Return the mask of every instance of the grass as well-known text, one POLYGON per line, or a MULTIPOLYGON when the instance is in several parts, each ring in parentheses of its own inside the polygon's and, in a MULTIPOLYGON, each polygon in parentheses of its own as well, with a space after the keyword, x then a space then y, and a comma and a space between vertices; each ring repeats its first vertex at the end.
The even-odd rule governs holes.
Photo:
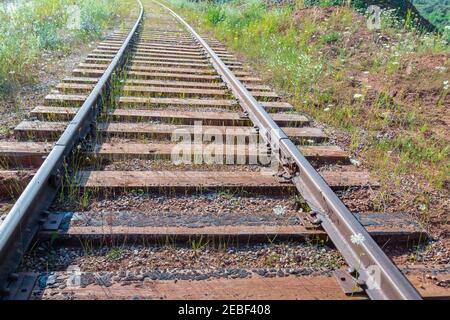
POLYGON ((44 52, 69 52, 81 43, 99 38, 104 30, 116 22, 115 18, 124 15, 127 11, 126 1, 110 0, 33 0, 29 1, 18 1, 15 7, 0 4, 0 97, 14 92, 21 85, 28 84, 34 80, 36 72, 36 63, 41 59, 44 52), (74 5, 78 6, 76 10, 72 9, 74 5))
POLYGON ((339 39, 340 41, 340 35, 338 32, 334 31, 327 33, 321 36, 321 41, 326 44, 330 44, 338 41, 339 39))
POLYGON ((116 248, 111 248, 106 255, 106 258, 111 261, 117 261, 122 259, 124 255, 124 250, 121 248, 114 247, 116 248))
MULTIPOLYGON (((445 72, 439 73, 435 70, 425 70, 433 83, 433 96, 440 95, 434 107, 424 107, 419 99, 411 103, 398 97, 392 98, 388 81, 406 72, 412 61, 420 61, 412 70, 419 69, 421 60, 429 57, 448 56, 450 52, 449 42, 444 35, 423 33, 411 23, 411 15, 399 19, 391 9, 383 11, 381 17, 381 30, 368 31, 366 19, 346 5, 335 7, 329 11, 307 8, 301 0, 294 5, 281 5, 266 7, 264 1, 229 1, 225 3, 195 2, 184 0, 171 0, 172 7, 200 30, 209 32, 251 62, 254 68, 295 106, 318 121, 344 131, 349 138, 349 150, 364 158, 364 164, 379 172, 385 188, 401 184, 405 175, 411 175, 437 191, 442 190, 448 180, 449 162, 449 147, 442 132, 435 130, 429 112, 438 112, 443 109, 449 89, 442 89, 442 82, 447 80, 445 72), (367 74, 387 83, 379 88, 371 88, 355 78, 355 74, 367 74)), ((448 57, 441 68, 448 71, 449 63, 448 57)), ((325 7, 331 4, 321 0, 320 6, 325 7)), ((422 84, 430 80, 415 80, 422 84)))
POLYGON ((210 242, 203 239, 203 236, 200 236, 200 238, 191 240, 191 249, 194 251, 200 251, 204 249, 208 246, 209 243, 210 242))

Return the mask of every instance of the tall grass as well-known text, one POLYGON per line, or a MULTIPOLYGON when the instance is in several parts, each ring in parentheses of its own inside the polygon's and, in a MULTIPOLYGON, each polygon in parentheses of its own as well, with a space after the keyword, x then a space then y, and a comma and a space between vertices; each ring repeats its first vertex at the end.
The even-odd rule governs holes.
POLYGON ((0 96, 9 92, 17 85, 29 82, 33 79, 33 67, 43 51, 48 50, 52 51, 59 50, 68 51, 78 43, 94 39, 100 36, 101 32, 114 21, 113 19, 116 15, 124 13, 126 9, 123 1, 115 0, 32 0, 28 1, 20 0, 10 5, 0 5, 0 96), (78 6, 80 14, 79 24, 75 25, 69 23, 73 18, 74 11, 69 10, 74 5, 78 6))
POLYGON ((194 3, 183 0, 173 0, 174 4, 181 8, 193 10, 198 13, 198 18, 209 26, 214 28, 218 37, 224 39, 236 49, 245 52, 246 56, 263 61, 268 65, 275 81, 298 96, 304 93, 303 88, 309 88, 314 89, 315 84, 326 67, 321 58, 314 54, 314 49, 307 44, 308 33, 312 30, 313 26, 306 26, 302 33, 304 37, 300 39, 291 19, 293 10, 291 6, 279 6, 267 11, 264 2, 256 0, 246 1, 234 1, 214 4, 202 2, 194 3), (295 77, 287 77, 288 74, 295 74, 295 77), (279 32, 281 28, 284 32, 279 32))

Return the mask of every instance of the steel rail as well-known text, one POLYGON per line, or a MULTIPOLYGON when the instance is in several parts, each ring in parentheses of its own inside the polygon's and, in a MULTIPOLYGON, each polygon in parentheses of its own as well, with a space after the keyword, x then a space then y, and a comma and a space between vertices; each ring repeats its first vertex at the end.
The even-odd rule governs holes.
POLYGON ((203 47, 214 67, 228 85, 250 119, 259 131, 260 135, 276 155, 278 160, 288 172, 293 183, 312 209, 312 214, 317 224, 321 225, 350 267, 354 270, 359 284, 371 299, 408 300, 418 300, 422 299, 419 293, 376 243, 366 230, 331 189, 320 175, 311 165, 298 149, 245 87, 233 74, 213 50, 197 33, 191 26, 172 10, 160 2, 153 0, 168 11, 189 31, 199 44, 203 47))
POLYGON ((45 211, 51 204, 60 186, 63 166, 66 159, 71 153, 75 145, 89 133, 95 123, 96 116, 103 103, 103 91, 108 97, 111 77, 116 70, 123 66, 125 55, 142 20, 144 12, 143 4, 137 0, 140 10, 139 15, 133 27, 112 61, 89 95, 63 133, 45 160, 13 206, 0 226, 0 292, 4 296, 8 295, 8 284, 15 279, 14 273, 25 251, 45 218, 45 211))

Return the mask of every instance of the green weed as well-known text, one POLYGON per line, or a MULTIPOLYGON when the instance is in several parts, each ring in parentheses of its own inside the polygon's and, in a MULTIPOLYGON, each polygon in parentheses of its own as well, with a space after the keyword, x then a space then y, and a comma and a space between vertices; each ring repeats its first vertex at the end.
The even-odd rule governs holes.
POLYGON ((114 22, 114 17, 118 14, 123 15, 127 11, 126 2, 115 0, 33 0, 15 2, 15 6, 8 6, 0 4, 0 96, 14 93, 19 86, 25 83, 29 83, 33 80, 35 72, 34 68, 44 51, 57 51, 68 52, 80 42, 85 42, 99 38, 103 30, 114 22), (73 5, 77 5, 80 13, 80 24, 73 26, 69 23, 74 13, 70 11, 73 5))

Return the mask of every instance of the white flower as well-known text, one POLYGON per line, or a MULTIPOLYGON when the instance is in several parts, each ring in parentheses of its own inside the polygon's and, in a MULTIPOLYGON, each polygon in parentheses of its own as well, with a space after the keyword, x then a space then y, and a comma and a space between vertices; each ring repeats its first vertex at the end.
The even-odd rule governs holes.
POLYGON ((444 88, 443 86, 444 90, 448 90, 450 88, 449 83, 449 81, 447 80, 443 82, 444 86, 444 88))
POLYGON ((363 97, 363 95, 358 93, 356 94, 354 94, 353 98, 355 99, 359 99, 363 97))
POLYGON ((350 239, 352 243, 358 245, 362 245, 365 240, 365 237, 360 233, 356 234, 351 235, 351 239, 350 239))
POLYGON ((450 25, 447 26, 446 25, 444 29, 449 30, 450 30, 450 25))
POLYGON ((286 212, 285 207, 279 206, 279 205, 273 208, 273 213, 278 216, 284 215, 286 212))
POLYGON ((323 110, 326 112, 330 111, 330 108, 328 107, 323 110))

